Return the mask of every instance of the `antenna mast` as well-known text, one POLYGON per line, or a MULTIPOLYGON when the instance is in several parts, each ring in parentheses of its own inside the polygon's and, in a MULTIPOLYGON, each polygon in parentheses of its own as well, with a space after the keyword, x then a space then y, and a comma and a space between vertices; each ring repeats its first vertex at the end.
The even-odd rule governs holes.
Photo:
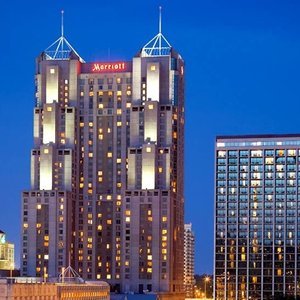
POLYGON ((159 6, 159 31, 160 35, 162 31, 162 8, 163 7, 159 6))
POLYGON ((61 13, 61 35, 63 38, 64 34, 64 10, 62 10, 61 13))

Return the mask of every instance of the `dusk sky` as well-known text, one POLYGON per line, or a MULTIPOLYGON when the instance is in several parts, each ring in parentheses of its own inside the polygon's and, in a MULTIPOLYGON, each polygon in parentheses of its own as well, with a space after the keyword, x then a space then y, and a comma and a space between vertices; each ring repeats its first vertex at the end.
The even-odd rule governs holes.
POLYGON ((30 188, 30 151, 33 144, 33 119, 35 58, 60 36, 60 10, 65 10, 65 36, 71 44, 85 61, 101 61, 130 60, 158 31, 158 6, 162 5, 163 17, 162 32, 171 44, 184 58, 186 65, 186 83, 185 172, 185 221, 192 223, 196 238, 196 273, 213 273, 214 163, 214 143, 216 135, 227 135, 281 133, 300 133, 300 1, 278 0, 198 0, 99 1, 57 0, 50 1, 1 1, 0 31, 1 35, 0 54, 0 130, 1 142, 0 155, 1 159, 0 178, 0 230, 7 232, 7 239, 16 245, 16 259, 19 264, 20 216, 21 191, 30 188))

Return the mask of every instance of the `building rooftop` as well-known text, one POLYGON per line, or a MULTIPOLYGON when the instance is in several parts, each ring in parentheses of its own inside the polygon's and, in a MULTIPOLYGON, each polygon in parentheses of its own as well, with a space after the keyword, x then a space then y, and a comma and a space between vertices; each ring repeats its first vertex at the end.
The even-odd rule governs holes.
POLYGON ((61 36, 46 49, 43 53, 46 60, 68 60, 74 58, 78 58, 81 62, 85 62, 71 45, 65 37, 64 34, 64 25, 63 21, 64 11, 61 11, 61 36))
POLYGON ((300 133, 296 134, 265 134, 241 135, 234 135, 216 136, 216 140, 223 139, 262 139, 283 138, 300 137, 300 133))
POLYGON ((140 53, 141 57, 148 57, 163 56, 167 56, 171 54, 172 47, 165 37, 162 33, 161 11, 161 7, 159 7, 159 25, 158 34, 153 37, 149 42, 145 44, 140 53))

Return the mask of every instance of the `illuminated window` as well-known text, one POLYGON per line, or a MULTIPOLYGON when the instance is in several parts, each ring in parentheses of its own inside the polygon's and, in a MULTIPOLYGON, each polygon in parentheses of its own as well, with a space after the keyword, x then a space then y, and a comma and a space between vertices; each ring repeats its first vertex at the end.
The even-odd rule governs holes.
POLYGON ((39 210, 41 209, 41 204, 37 204, 37 208, 36 206, 37 210, 39 210))
POLYGON ((146 147, 146 151, 147 153, 151 153, 151 147, 146 147))
POLYGON ((50 74, 55 74, 55 69, 53 68, 50 69, 50 74))
POLYGON ((108 158, 111 158, 112 156, 112 152, 108 152, 107 155, 108 158))
POLYGON ((52 111, 52 107, 49 107, 48 105, 47 110, 49 112, 51 112, 52 111))
POLYGON ((265 163, 268 164, 273 164, 274 158, 270 157, 266 157, 268 158, 265 158, 265 163))
POLYGON ((125 220, 127 223, 130 222, 130 217, 126 217, 125 220))
POLYGON ((150 69, 151 71, 155 71, 156 70, 156 66, 155 65, 151 65, 150 69))
POLYGON ((153 104, 149 104, 148 107, 149 110, 153 110, 154 107, 153 104))
POLYGON ((122 91, 117 91, 117 96, 121 96, 122 95, 122 91))
POLYGON ((264 151, 261 150, 252 150, 251 152, 251 156, 254 157, 261 157, 262 156, 262 152, 264 151))
POLYGON ((288 156, 295 156, 296 154, 296 150, 288 150, 288 156))
POLYGON ((163 168, 162 167, 158 167, 158 172, 161 173, 163 172, 163 168))
POLYGON ((122 126, 122 122, 120 121, 118 121, 117 124, 118 127, 122 126))
POLYGON ((49 149, 45 148, 47 149, 44 149, 44 154, 48 154, 49 153, 49 149))
POLYGON ((218 151, 218 157, 225 157, 226 155, 226 151, 218 151))
POLYGON ((112 220, 110 219, 108 219, 107 222, 108 225, 111 225, 112 224, 112 220))

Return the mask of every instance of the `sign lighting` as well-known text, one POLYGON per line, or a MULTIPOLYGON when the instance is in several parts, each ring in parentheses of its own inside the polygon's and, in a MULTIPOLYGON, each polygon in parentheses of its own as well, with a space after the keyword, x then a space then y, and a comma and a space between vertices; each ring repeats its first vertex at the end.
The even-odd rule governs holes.
POLYGON ((92 66, 92 72, 121 72, 126 70, 127 66, 125 62, 113 62, 109 63, 93 63, 92 66))

